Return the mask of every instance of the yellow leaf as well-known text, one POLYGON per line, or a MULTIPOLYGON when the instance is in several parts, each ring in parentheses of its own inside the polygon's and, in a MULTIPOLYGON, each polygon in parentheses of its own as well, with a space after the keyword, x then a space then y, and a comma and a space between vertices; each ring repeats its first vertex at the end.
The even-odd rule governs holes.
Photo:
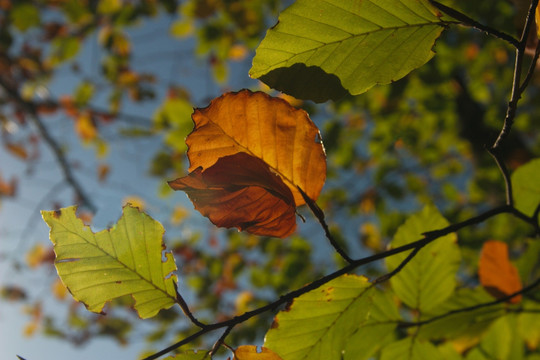
POLYGON ((239 44, 234 44, 229 50, 229 51, 228 55, 231 60, 238 61, 242 60, 247 56, 248 52, 248 50, 245 45, 239 44))
POLYGON ((81 113, 77 118, 75 124, 75 128, 76 132, 80 138, 84 141, 89 141, 94 140, 97 136, 97 129, 91 117, 90 113, 85 111, 81 113))
POLYGON ((67 294, 67 289, 58 277, 52 285, 51 289, 53 294, 58 300, 64 300, 67 294))
POLYGON ((130 204, 134 207, 140 208, 138 209, 141 210, 141 211, 145 209, 146 205, 145 200, 137 196, 131 196, 124 198, 123 203, 124 206, 128 204, 130 204))
POLYGON ((536 23, 537 35, 540 40, 540 6, 537 6, 536 8, 535 17, 536 23))
POLYGON ((253 345, 244 345, 238 347, 234 352, 234 356, 233 360, 281 360, 283 359, 271 350, 265 347, 261 347, 259 352, 257 347, 253 345))
POLYGON ((180 206, 176 206, 173 210, 173 211, 171 215, 171 222, 176 225, 180 224, 189 214, 189 211, 184 207, 180 206))

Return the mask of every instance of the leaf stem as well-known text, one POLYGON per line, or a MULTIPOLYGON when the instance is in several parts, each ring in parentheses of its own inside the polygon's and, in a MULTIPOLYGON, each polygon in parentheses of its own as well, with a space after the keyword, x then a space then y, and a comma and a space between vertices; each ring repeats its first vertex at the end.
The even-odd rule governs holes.
POLYGON ((353 261, 341 247, 334 238, 330 232, 327 224, 326 224, 324 212, 320 208, 300 187, 297 187, 307 205, 318 220, 324 230, 326 236, 330 243, 342 258, 351 264, 353 261))
POLYGON ((519 45, 519 41, 512 36, 498 30, 482 24, 462 13, 454 9, 444 5, 434 0, 429 0, 432 5, 443 12, 459 21, 464 25, 472 27, 505 41, 517 48, 519 45))
POLYGON ((186 302, 181 295, 178 290, 178 287, 176 283, 174 283, 175 290, 176 294, 176 302, 178 303, 182 310, 185 315, 189 318, 191 322, 202 329, 204 329, 207 325, 199 321, 193 314, 190 310, 189 307, 186 302))
POLYGON ((536 280, 527 286, 515 292, 508 295, 492 301, 458 309, 452 310, 445 313, 422 321, 416 322, 408 322, 400 324, 401 327, 410 327, 417 326, 417 327, 428 324, 447 317, 455 314, 472 311, 482 308, 497 305, 508 301, 516 296, 527 293, 540 285, 540 278, 537 278, 536 280))
POLYGON ((510 174, 506 166, 500 156, 499 148, 488 148, 488 153, 492 156, 496 163, 503 177, 505 185, 506 203, 509 206, 513 206, 513 194, 511 178, 510 174))

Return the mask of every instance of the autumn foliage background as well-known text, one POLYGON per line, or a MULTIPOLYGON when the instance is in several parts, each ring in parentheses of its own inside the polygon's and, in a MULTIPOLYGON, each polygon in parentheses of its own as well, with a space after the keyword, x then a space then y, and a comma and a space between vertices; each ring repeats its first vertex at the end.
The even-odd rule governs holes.
MULTIPOLYGON (((382 50, 356 64, 359 55, 337 57, 333 77, 319 69, 317 56, 276 69, 268 66, 272 45, 292 46, 279 37, 280 31, 301 31, 293 12, 332 3, 300 1, 286 13, 289 1, 174 0, 126 2, 119 0, 0 1, 0 165, 1 339, 44 338, 77 346, 78 358, 94 359, 99 352, 124 358, 122 349, 100 350, 100 338, 120 344, 130 353, 149 355, 194 333, 194 324, 175 306, 146 321, 129 296, 116 298, 105 307, 106 316, 94 314, 73 299, 55 273, 55 254, 38 210, 58 210, 78 203, 78 217, 97 231, 116 224, 128 202, 158 220, 166 230, 163 242, 177 263, 178 290, 199 320, 206 324, 219 323, 269 303, 341 268, 352 275, 341 277, 331 284, 354 288, 353 305, 367 310, 372 302, 380 305, 365 325, 338 324, 347 329, 326 355, 365 354, 390 358, 410 347, 410 359, 434 353, 449 359, 538 359, 540 339, 538 190, 540 146, 537 121, 540 115, 538 71, 529 79, 519 101, 513 127, 495 154, 488 152, 502 129, 513 87, 515 52, 530 4, 523 0, 490 2, 446 1, 442 3, 499 33, 478 31, 464 18, 443 17, 440 6, 432 15, 425 54, 410 63, 411 70, 372 88, 376 71, 364 72, 374 62, 391 71, 394 59, 382 50), (424 238, 434 242, 413 247, 414 260, 405 252, 360 264, 359 260, 424 238), (25 321, 22 329, 3 321, 9 311, 25 321), (216 138, 215 119, 226 119, 218 126, 228 130, 216 138), (371 333, 372 348, 356 340, 371 333), (256 112, 258 131, 247 130, 256 112), (435 56, 429 61, 431 45, 436 38, 435 56), (281 12, 281 27, 271 30, 281 12), (532 284, 525 293, 505 298, 532 284), (185 190, 189 198, 171 190, 185 190), (449 229, 440 234, 427 231, 449 229)), ((277 313, 286 302, 236 324, 224 342, 234 349, 247 344, 266 345, 282 355, 291 351, 302 316, 311 317, 308 302, 332 299, 333 287, 322 287, 319 293, 307 292, 294 296, 293 311, 277 313), (270 330, 273 320, 294 323, 291 329, 270 330)), ((538 46, 536 26, 522 42, 523 79, 538 46)), ((220 333, 195 338, 186 349, 212 350, 220 333)), ((43 350, 22 348, 17 352, 26 359, 43 358, 43 350)), ((53 211, 43 216, 49 226, 62 217, 53 211)), ((175 295, 171 282, 166 285, 171 306, 175 295)), ((232 356, 225 347, 215 349, 221 357, 232 356)), ((347 313, 329 304, 330 312, 347 313)))

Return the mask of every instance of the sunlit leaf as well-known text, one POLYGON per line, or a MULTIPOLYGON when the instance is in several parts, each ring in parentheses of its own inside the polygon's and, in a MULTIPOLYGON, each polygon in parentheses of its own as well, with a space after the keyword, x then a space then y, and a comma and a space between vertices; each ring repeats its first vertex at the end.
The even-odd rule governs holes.
POLYGON ((517 323, 515 315, 507 315, 501 317, 494 322, 482 338, 479 348, 484 356, 488 359, 518 360, 523 358, 524 352, 523 339, 518 336, 519 333, 516 331, 517 323))
POLYGON ((343 357, 344 360, 366 360, 371 358, 375 352, 384 347, 389 340, 391 340, 394 330, 397 326, 397 322, 401 319, 393 294, 389 291, 382 292, 377 290, 372 292, 372 303, 370 309, 370 313, 367 321, 360 325, 358 329, 348 340, 345 347, 343 357))
POLYGON ((342 358, 342 352, 346 347, 351 335, 369 320, 371 310, 373 305, 372 298, 374 290, 363 276, 345 275, 330 282, 323 287, 309 292, 297 298, 289 308, 277 314, 271 329, 267 333, 265 339, 265 345, 286 360, 306 359, 315 360, 337 360, 342 358))
POLYGON ((238 347, 234 352, 233 360, 281 360, 283 359, 271 350, 265 347, 257 348, 257 346, 251 345, 244 345, 238 347))
POLYGON ((211 166, 221 157, 241 152, 245 152, 263 160, 273 171, 281 176, 294 195, 296 206, 304 204, 303 197, 297 189, 297 185, 313 200, 317 199, 326 178, 326 160, 318 129, 309 118, 306 112, 294 108, 283 100, 271 97, 261 92, 243 90, 237 93, 228 93, 212 101, 209 107, 195 110, 192 117, 196 127, 186 140, 190 162, 190 172, 199 167, 205 169, 211 166))
POLYGON ((534 212, 540 204, 540 188, 538 180, 538 174, 540 174, 540 159, 534 159, 515 170, 511 177, 514 200, 515 207, 527 215, 532 216, 534 212))
POLYGON ((540 327, 537 325, 540 324, 540 305, 534 302, 530 301, 524 301, 524 308, 528 308, 527 309, 532 312, 526 312, 520 313, 517 317, 517 329, 520 335, 525 341, 527 346, 531 350, 535 350, 539 348, 540 342, 540 327))
POLYGON ((90 311, 100 313, 107 302, 125 295, 131 295, 135 301, 134 307, 142 318, 153 317, 159 310, 168 308, 176 303, 176 293, 175 289, 176 277, 173 273, 176 269, 172 254, 165 253, 166 261, 162 262, 163 228, 159 223, 137 209, 127 205, 121 218, 113 228, 94 233, 76 217, 74 206, 57 211, 42 211, 43 218, 51 229, 50 236, 56 255, 55 265, 61 279, 76 300, 84 303, 90 311))
MULTIPOLYGON (((394 291, 399 298, 411 308, 425 311, 429 311, 448 298, 452 293, 456 285, 456 275, 461 257, 455 234, 449 234, 434 241, 422 248, 410 262, 397 274, 390 279, 394 291)), ((391 243, 391 247, 395 248, 421 239, 424 232, 443 228, 449 225, 448 221, 443 217, 434 206, 427 206, 420 212, 410 217, 397 231, 391 243)), ((387 267, 391 271, 398 267, 401 262, 406 258, 410 251, 406 251, 386 258, 387 267)))
POLYGON ((228 228, 233 227, 258 235, 285 237, 291 234, 296 228, 295 209, 294 199, 289 189, 278 176, 272 173, 266 163, 259 159, 242 152, 220 158, 215 164, 204 170, 198 168, 187 176, 168 183, 174 189, 186 192, 199 212, 210 219, 215 225, 228 228))
POLYGON ((396 359, 405 360, 426 360, 441 359, 441 355, 436 347, 428 341, 424 341, 411 337, 407 337, 407 338, 400 340, 385 347, 382 350, 380 360, 392 360, 396 359))
POLYGON ((347 91, 354 95, 362 93, 377 84, 386 84, 399 79, 425 63, 434 55, 432 48, 445 25, 436 11, 426 0, 404 0, 400 1, 384 0, 347 1, 335 0, 299 0, 280 14, 278 23, 267 32, 266 36, 257 49, 250 75, 263 81, 272 87, 302 99, 311 99, 319 102, 343 96, 347 91))
POLYGON ((98 135, 98 131, 95 125, 90 113, 88 111, 84 111, 79 114, 75 121, 75 130, 80 139, 86 142, 94 140, 98 135))
MULTIPOLYGON (((486 241, 483 245, 478 268, 478 273, 480 282, 488 292, 498 299, 518 291, 522 288, 521 281, 516 267, 509 261, 508 248, 506 243, 499 241, 486 241)), ((507 301, 511 303, 520 303, 522 296, 518 295, 507 301)))
POLYGON ((420 327, 417 334, 419 338, 426 338, 435 340, 446 339, 458 339, 457 343, 465 343, 467 347, 479 341, 480 337, 486 330, 494 320, 504 314, 503 306, 502 304, 486 307, 482 307, 478 305, 492 302, 492 298, 481 286, 475 289, 463 288, 458 290, 450 297, 445 301, 430 311, 426 312, 421 315, 421 320, 426 320, 440 316, 444 316, 436 320, 420 327), (457 312, 456 311, 464 308, 477 307, 479 307, 471 311, 457 312))
POLYGON ((182 352, 172 356, 167 357, 165 360, 200 360, 211 359, 211 356, 210 356, 208 351, 199 350, 197 351, 192 350, 188 351, 182 352))
POLYGON ((184 152, 188 149, 184 141, 193 128, 193 123, 190 116, 193 111, 193 108, 189 101, 184 98, 175 97, 166 99, 153 116, 154 126, 158 129, 166 129, 165 138, 165 143, 180 152, 184 152))
POLYGON ((32 27, 39 25, 40 21, 40 13, 38 8, 34 5, 30 3, 13 3, 13 9, 9 12, 11 20, 16 28, 22 31, 25 31, 32 27))

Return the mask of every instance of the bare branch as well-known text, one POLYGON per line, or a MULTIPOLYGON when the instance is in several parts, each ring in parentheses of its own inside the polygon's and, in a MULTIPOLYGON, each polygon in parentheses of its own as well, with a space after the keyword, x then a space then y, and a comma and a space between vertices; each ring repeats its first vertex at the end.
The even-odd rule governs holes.
POLYGON ((434 0, 430 0, 431 4, 443 12, 459 21, 464 25, 472 27, 505 41, 517 48, 519 46, 519 42, 516 38, 498 30, 482 24, 462 13, 452 8, 446 6, 434 0))
POLYGON ((80 184, 76 179, 64 153, 60 146, 52 136, 38 114, 35 105, 24 100, 16 89, 12 87, 0 75, 0 85, 12 99, 15 102, 29 114, 32 121, 45 141, 52 151, 63 173, 65 180, 73 189, 77 197, 80 201, 82 205, 86 207, 93 212, 96 212, 96 207, 87 195, 80 184))
POLYGON ((354 261, 346 253, 337 242, 332 235, 329 230, 328 226, 325 221, 325 217, 324 213, 316 203, 299 187, 297 187, 302 196, 304 200, 320 223, 325 232, 325 234, 330 243, 342 258, 345 259, 348 263, 352 263, 354 261))

